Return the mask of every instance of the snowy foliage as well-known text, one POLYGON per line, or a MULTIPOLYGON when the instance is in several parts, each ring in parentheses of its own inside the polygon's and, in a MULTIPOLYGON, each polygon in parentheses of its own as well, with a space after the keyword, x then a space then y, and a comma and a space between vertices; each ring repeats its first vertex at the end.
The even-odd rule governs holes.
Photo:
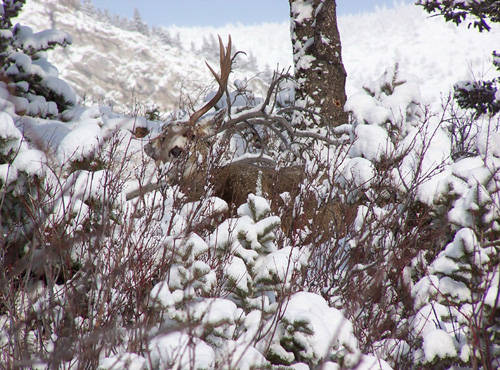
MULTIPOLYGON (((0 29, 0 51, 0 59, 2 66, 0 73, 9 90, 13 92, 12 101, 18 114, 23 114, 42 117, 54 116, 76 103, 75 93, 67 83, 58 78, 58 70, 46 60, 44 52, 58 45, 65 46, 71 43, 71 37, 63 32, 52 30, 47 30, 36 33, 29 27, 18 24, 13 27, 8 26, 11 22, 8 16, 9 12, 4 11, 3 22, 7 27, 0 29)), ((2 5, 4 8, 9 5, 2 5)))
MULTIPOLYGON (((488 22, 496 23, 500 22, 500 5, 498 1, 492 0, 470 1, 457 1, 421 0, 417 4, 422 6, 429 13, 437 13, 443 15, 446 21, 452 21, 458 25, 469 16, 474 17, 474 22, 469 23, 469 28, 472 23, 481 33, 483 30, 490 31, 491 27, 488 22)), ((500 80, 500 76, 488 81, 464 81, 458 82, 455 86, 455 97, 461 108, 474 110, 477 115, 487 114, 493 116, 500 111, 500 90, 498 86, 500 80)), ((496 67, 498 73, 500 68, 497 51, 493 51, 493 63, 496 67)))
POLYGON ((495 0, 475 0, 471 1, 465 0, 419 0, 416 4, 423 6, 426 11, 430 12, 436 12, 444 16, 446 21, 452 21, 458 25, 469 17, 474 18, 469 24, 469 27, 472 23, 480 32, 484 30, 489 31, 491 28, 488 22, 500 22, 500 4, 495 0))

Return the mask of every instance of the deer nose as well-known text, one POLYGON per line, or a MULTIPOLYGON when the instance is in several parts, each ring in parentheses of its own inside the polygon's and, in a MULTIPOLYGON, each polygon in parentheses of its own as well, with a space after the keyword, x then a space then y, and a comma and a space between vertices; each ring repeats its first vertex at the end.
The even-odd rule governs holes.
POLYGON ((181 155, 183 151, 180 147, 177 146, 172 149, 171 148, 170 155, 177 158, 178 157, 181 155))

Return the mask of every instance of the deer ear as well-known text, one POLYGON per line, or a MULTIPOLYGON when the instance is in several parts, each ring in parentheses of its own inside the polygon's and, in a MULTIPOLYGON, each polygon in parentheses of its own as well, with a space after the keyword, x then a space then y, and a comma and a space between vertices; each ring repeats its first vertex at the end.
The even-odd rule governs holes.
POLYGON ((210 119, 206 120, 198 125, 198 131, 205 135, 209 135, 215 133, 220 127, 224 121, 227 112, 227 108, 224 108, 218 111, 217 111, 215 115, 210 119))

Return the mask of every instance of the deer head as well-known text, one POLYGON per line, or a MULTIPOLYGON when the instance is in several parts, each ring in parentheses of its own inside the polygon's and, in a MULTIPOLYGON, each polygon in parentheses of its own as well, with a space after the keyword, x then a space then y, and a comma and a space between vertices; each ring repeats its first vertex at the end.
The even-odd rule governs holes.
POLYGON ((226 90, 232 62, 231 53, 231 37, 229 36, 227 48, 225 48, 219 35, 220 59, 220 74, 217 74, 211 66, 207 63, 206 64, 212 74, 215 78, 219 86, 216 94, 206 104, 191 115, 188 121, 169 124, 163 130, 161 134, 151 140, 145 147, 145 152, 157 162, 166 162, 187 154, 187 151, 194 141, 199 139, 207 134, 216 121, 222 119, 221 115, 216 115, 213 120, 202 125, 198 123, 201 117, 205 115, 219 100, 223 95, 226 90))

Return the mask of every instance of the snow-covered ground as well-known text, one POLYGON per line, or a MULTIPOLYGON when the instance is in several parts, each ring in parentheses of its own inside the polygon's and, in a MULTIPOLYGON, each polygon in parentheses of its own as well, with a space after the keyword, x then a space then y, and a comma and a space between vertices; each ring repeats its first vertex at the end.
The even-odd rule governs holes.
MULTIPOLYGON (((225 39, 229 33, 238 49, 256 55, 259 70, 238 69, 232 78, 251 77, 265 69, 290 66, 292 62, 289 23, 272 23, 257 25, 229 25, 220 28, 210 27, 166 27, 172 35, 178 34, 183 45, 183 49, 168 46, 136 32, 126 31, 97 20, 82 12, 68 12, 67 8, 56 0, 29 0, 19 20, 37 30, 50 28, 51 24, 72 34, 75 43, 66 50, 55 50, 51 59, 61 72, 61 76, 72 83, 81 94, 85 90, 86 98, 95 101, 113 101, 125 111, 130 111, 134 99, 141 103, 153 103, 165 109, 171 109, 178 105, 181 91, 195 94, 196 90, 191 87, 194 82, 198 90, 210 83, 210 76, 202 60, 207 57, 191 50, 193 44, 198 48, 203 45, 203 39, 218 33, 225 39), (53 8, 52 14, 42 4, 50 3, 53 8)), ((439 103, 441 95, 447 95, 455 81, 475 79, 490 78, 494 72, 491 62, 491 54, 500 39, 500 27, 494 25, 492 31, 481 33, 468 29, 466 24, 459 27, 445 22, 439 17, 431 17, 420 8, 412 5, 397 5, 393 8, 383 8, 371 13, 339 17, 338 23, 341 36, 344 62, 347 73, 347 95, 358 92, 364 85, 377 78, 387 69, 398 63, 402 73, 415 75, 425 100, 439 103)))

